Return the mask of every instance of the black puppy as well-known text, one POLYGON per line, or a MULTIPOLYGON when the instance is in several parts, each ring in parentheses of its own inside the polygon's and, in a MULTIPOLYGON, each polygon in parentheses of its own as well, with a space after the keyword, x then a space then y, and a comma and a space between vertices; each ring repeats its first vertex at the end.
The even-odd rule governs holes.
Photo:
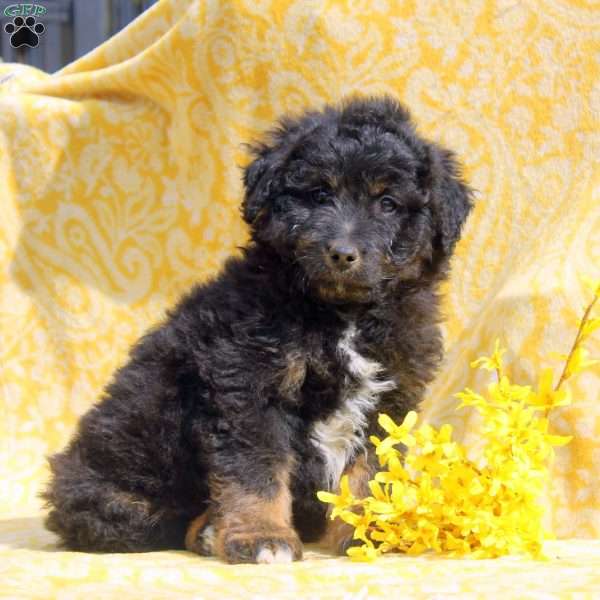
POLYGON ((417 405, 441 357, 437 287, 447 273, 449 259, 471 205, 470 192, 460 178, 453 154, 417 136, 406 109, 391 98, 356 99, 293 119, 283 119, 263 144, 253 147, 254 159, 244 173, 243 219, 251 226, 252 240, 241 257, 231 258, 215 281, 195 287, 169 314, 166 321, 146 334, 132 349, 129 362, 117 372, 101 400, 81 420, 77 433, 65 451, 49 459, 53 477, 43 496, 51 510, 45 524, 62 538, 67 547, 80 550, 133 551, 184 547, 202 554, 213 553, 230 562, 277 562, 301 558, 303 541, 325 540, 340 551, 352 540, 348 526, 325 520, 327 508, 316 499, 316 490, 337 488, 341 474, 348 473, 355 494, 365 494, 373 463, 366 442, 369 431, 377 432, 376 414, 383 411, 399 421, 417 405))

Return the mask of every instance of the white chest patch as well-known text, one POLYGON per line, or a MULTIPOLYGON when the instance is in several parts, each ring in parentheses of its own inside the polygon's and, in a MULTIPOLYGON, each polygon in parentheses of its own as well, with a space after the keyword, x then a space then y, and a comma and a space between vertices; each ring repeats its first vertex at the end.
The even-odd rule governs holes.
POLYGON ((329 489, 335 489, 348 462, 365 445, 367 416, 376 408, 380 394, 395 388, 395 381, 377 379, 383 368, 378 362, 366 358, 357 352, 354 346, 354 339, 357 333, 355 324, 353 322, 347 329, 338 344, 337 350, 347 362, 347 369, 356 381, 352 386, 349 381, 342 390, 341 406, 326 419, 316 422, 313 426, 311 434, 312 441, 322 454, 325 460, 326 470, 326 478, 329 489))

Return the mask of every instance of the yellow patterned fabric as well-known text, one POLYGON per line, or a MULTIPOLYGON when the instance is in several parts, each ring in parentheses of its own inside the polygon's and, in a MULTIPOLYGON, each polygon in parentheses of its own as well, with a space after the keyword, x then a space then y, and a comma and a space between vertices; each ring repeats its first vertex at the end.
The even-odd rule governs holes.
MULTIPOLYGON (((497 597, 535 597, 544 589, 555 593, 600 591, 600 548, 597 542, 551 542, 548 564, 510 558, 479 563, 428 557, 392 557, 361 567, 311 551, 303 564, 231 567, 183 552, 104 556, 56 552, 52 536, 42 530, 36 493, 47 476, 44 456, 64 446, 81 414, 90 407, 134 340, 194 282, 209 277, 248 235, 237 212, 241 193, 239 166, 246 160, 242 143, 257 136, 278 116, 356 93, 391 93, 409 105, 422 132, 456 150, 479 197, 458 249, 445 301, 447 359, 424 404, 423 417, 436 424, 452 422, 460 439, 478 449, 478 420, 468 411, 455 412, 454 392, 486 383, 468 365, 476 356, 489 353, 497 336, 510 348, 507 357, 515 382, 531 383, 552 352, 568 351, 586 296, 577 274, 600 277, 600 5, 590 0, 485 1, 297 0, 163 0, 106 44, 52 76, 18 65, 0 65, 0 509, 0 597, 185 597, 302 597, 374 597, 401 588, 403 598, 458 592, 485 597, 504 586, 497 597)), ((553 415, 556 433, 575 436, 571 444, 558 450, 547 500, 549 524, 560 539, 600 537, 600 371, 585 372, 572 386, 575 403, 553 415)), ((600 356, 598 335, 587 346, 600 356)))

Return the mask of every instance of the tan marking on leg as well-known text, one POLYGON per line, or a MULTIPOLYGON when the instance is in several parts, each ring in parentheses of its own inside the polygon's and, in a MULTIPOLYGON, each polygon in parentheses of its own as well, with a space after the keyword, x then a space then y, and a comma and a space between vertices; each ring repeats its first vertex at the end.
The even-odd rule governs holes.
POLYGON ((192 521, 188 527, 185 538, 185 548, 190 551, 197 552, 198 548, 197 544, 199 531, 202 531, 207 524, 208 518, 208 511, 206 511, 194 519, 192 521))
MULTIPOLYGON (((290 552, 290 558, 301 558, 301 544, 297 535, 292 526, 292 497, 289 489, 290 461, 280 468, 275 478, 277 484, 272 495, 261 496, 248 493, 238 482, 211 480, 211 495, 215 503, 216 511, 214 524, 216 530, 215 551, 218 556, 232 562, 255 562, 263 549, 268 549, 273 560, 266 559, 261 562, 276 562, 283 552, 281 547, 288 545, 290 552)), ((261 556, 265 557, 269 553, 265 551, 261 556)))
POLYGON ((286 356, 287 365, 280 385, 279 386, 279 392, 286 397, 292 397, 300 388, 304 382, 306 375, 306 360, 300 353, 291 353, 286 356))
MULTIPOLYGON (((325 531, 320 539, 318 543, 331 551, 338 553, 344 553, 353 536, 354 528, 337 517, 333 521, 329 518, 333 507, 330 505, 327 512, 327 522, 325 531)), ((373 473, 373 469, 369 466, 366 454, 362 454, 357 457, 355 461, 345 469, 344 474, 348 476, 349 486, 353 495, 358 498, 363 498, 369 494, 369 489, 368 485, 373 473)))

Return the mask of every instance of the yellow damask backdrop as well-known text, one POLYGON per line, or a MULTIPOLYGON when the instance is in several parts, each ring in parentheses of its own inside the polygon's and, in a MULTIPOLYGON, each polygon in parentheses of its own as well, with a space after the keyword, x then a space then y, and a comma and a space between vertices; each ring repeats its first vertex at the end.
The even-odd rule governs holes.
MULTIPOLYGON (((456 391, 485 383, 468 365, 477 356, 490 351, 497 336, 507 345, 514 379, 529 382, 549 360, 549 352, 568 350, 586 297, 577 273, 600 277, 600 5, 592 0, 464 0, 459 2, 371 0, 162 0, 117 36, 53 76, 17 65, 0 65, 0 495, 2 566, 13 598, 39 566, 56 576, 35 588, 42 598, 64 586, 74 595, 105 581, 103 590, 122 593, 121 584, 176 586, 170 592, 192 596, 209 571, 193 571, 202 560, 180 552, 124 559, 51 552, 53 538, 41 531, 37 493, 46 476, 44 455, 60 449, 136 338, 194 282, 210 277, 247 236, 237 210, 241 196, 240 167, 247 160, 242 143, 256 137, 280 115, 356 94, 390 93, 407 103, 423 133, 456 150, 477 193, 477 206, 457 250, 452 278, 446 287, 446 361, 424 404, 424 417, 435 423, 452 422, 460 438, 477 448, 479 423, 469 411, 454 412, 456 391), (155 580, 144 580, 146 564, 161 565, 155 580)), ((559 449, 548 496, 549 520, 559 538, 600 537, 600 372, 587 371, 573 385, 575 404, 554 415, 556 432, 575 436, 570 446, 559 449)), ((281 593, 334 590, 331 569, 342 569, 343 559, 323 560, 274 570, 231 571, 207 561, 215 590, 246 572, 281 593)), ((425 595, 420 573, 431 573, 430 560, 389 558, 363 572, 374 578, 393 569, 425 595)), ((560 550, 572 569, 580 567, 579 586, 600 564, 585 564, 584 548, 600 550, 593 542, 560 550)), ((458 590, 481 590, 477 565, 458 582, 458 590)), ((347 590, 365 594, 367 578, 355 576, 346 581, 347 590)), ((552 568, 536 567, 540 585, 551 580, 552 568)), ((593 354, 600 355, 599 336, 588 345, 593 354)), ((237 582, 249 597, 259 592, 237 582)))

